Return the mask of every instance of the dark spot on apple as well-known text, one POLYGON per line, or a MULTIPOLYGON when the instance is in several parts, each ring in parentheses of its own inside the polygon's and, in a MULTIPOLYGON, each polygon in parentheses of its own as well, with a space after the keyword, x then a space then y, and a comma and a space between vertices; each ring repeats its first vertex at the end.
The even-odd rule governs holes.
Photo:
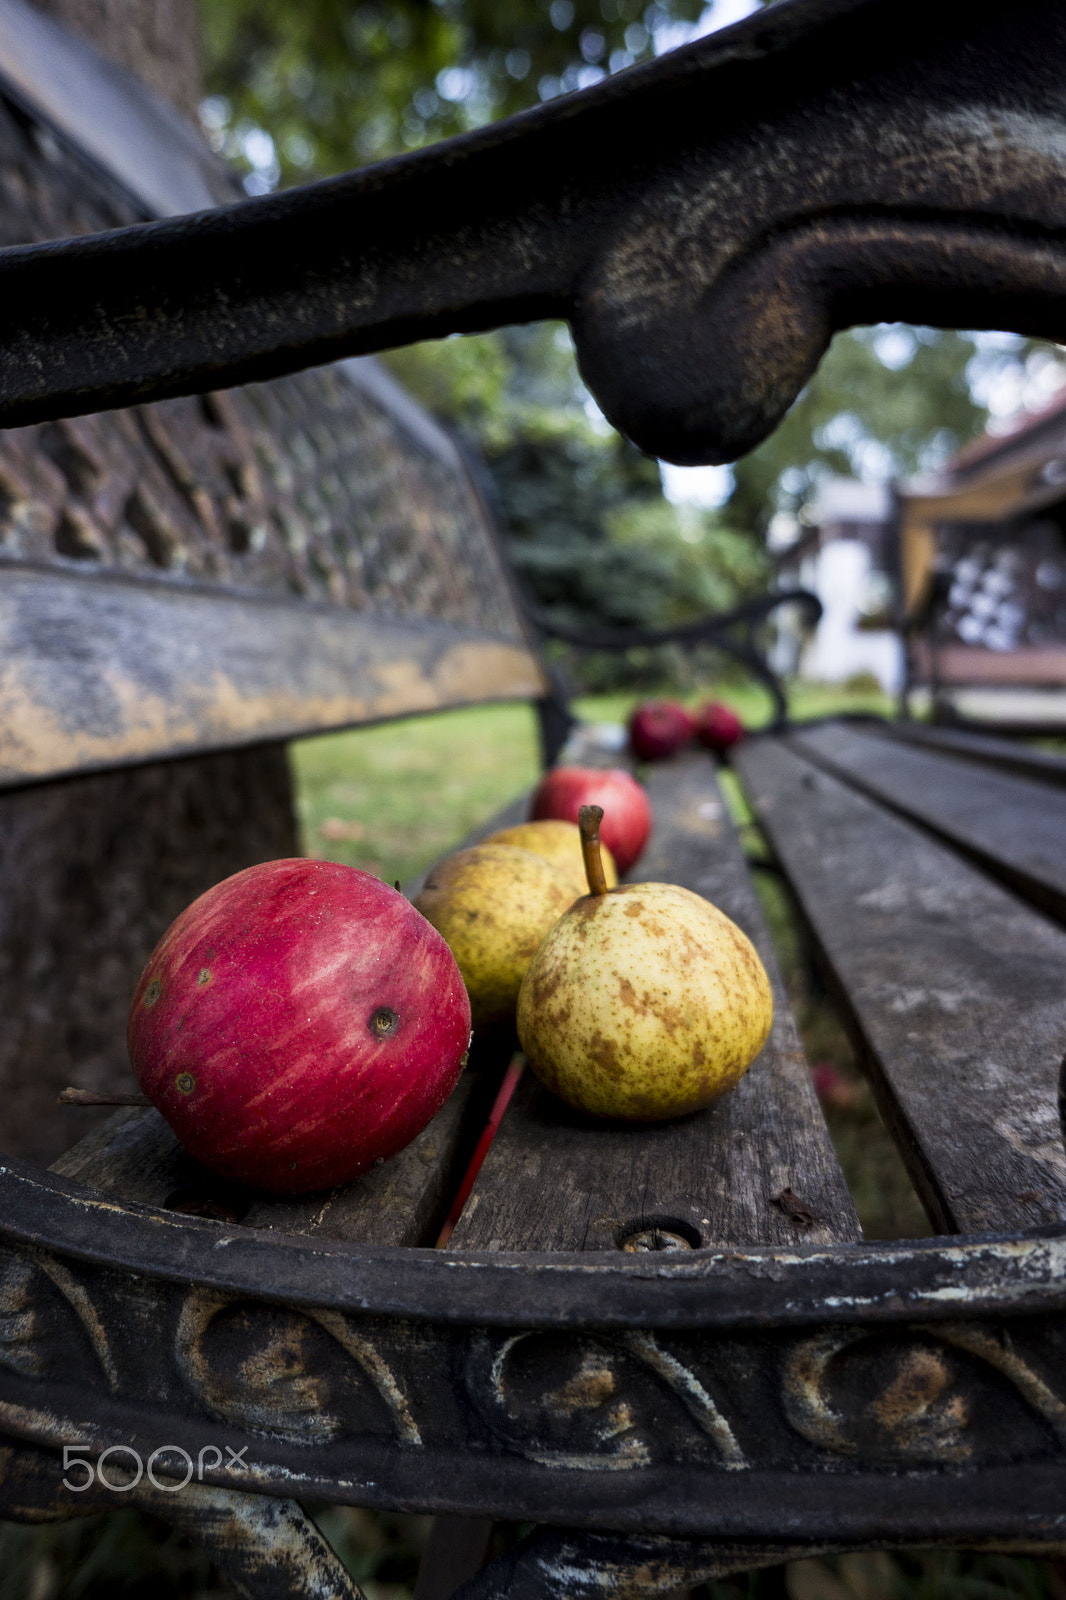
POLYGON ((469 1058, 469 1050, 463 1052, 459 1064, 461 1068, 465 1068, 467 1066, 469 1058))
POLYGON ((399 1015, 389 1007, 378 1007, 368 1020, 368 1028, 376 1036, 383 1039, 389 1037, 395 1033, 399 1024, 399 1015))
POLYGON ((211 973, 209 968, 203 967, 198 972, 196 981, 198 985, 205 985, 210 981, 211 973))
POLYGON ((176 1077, 175 1084, 180 1093, 187 1096, 192 1093, 195 1087, 195 1078, 190 1072, 183 1072, 176 1077))
POLYGON ((144 1005, 149 1008, 153 1007, 159 999, 162 991, 162 987, 161 982, 157 979, 153 979, 149 984, 145 992, 143 1000, 144 1005))

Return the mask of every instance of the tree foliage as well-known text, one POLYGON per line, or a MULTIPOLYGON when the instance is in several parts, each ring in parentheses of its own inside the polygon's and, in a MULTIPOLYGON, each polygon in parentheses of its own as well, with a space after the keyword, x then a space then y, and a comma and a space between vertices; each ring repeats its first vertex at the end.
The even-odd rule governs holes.
POLYGON ((777 508, 803 505, 821 476, 832 475, 885 478, 912 474, 938 464, 984 429, 989 413, 974 395, 967 373, 979 350, 972 334, 925 328, 856 328, 836 336, 818 371, 772 436, 735 465, 730 511, 740 525, 762 530, 777 508))
POLYGON ((248 136, 265 130, 273 140, 276 177, 285 182, 338 172, 469 129, 570 90, 586 86, 651 54, 656 29, 673 22, 697 19, 704 5, 698 0, 544 0, 256 0, 203 0, 209 90, 216 100, 209 109, 227 153, 256 170, 256 144, 248 150, 248 136))
POLYGON ((721 516, 666 502, 657 465, 598 419, 576 374, 567 330, 560 324, 545 324, 397 350, 389 364, 411 393, 473 441, 489 475, 488 489, 519 575, 536 604, 554 620, 571 626, 671 625, 732 604, 739 596, 764 589, 769 573, 760 542, 731 527, 721 516))

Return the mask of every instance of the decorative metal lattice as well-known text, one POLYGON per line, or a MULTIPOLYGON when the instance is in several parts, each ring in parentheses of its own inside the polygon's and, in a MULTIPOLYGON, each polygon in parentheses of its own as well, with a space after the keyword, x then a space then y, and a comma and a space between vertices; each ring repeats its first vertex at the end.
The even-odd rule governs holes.
MULTIPOLYGON (((422 617, 485 629, 507 638, 522 638, 507 582, 478 495, 447 440, 436 453, 339 368, 327 367, 265 384, 0 432, 0 561, 125 573, 146 581, 188 583, 278 595, 396 617, 422 617)), ((75 150, 0 98, 0 246, 113 228, 144 218, 137 202, 75 150)))

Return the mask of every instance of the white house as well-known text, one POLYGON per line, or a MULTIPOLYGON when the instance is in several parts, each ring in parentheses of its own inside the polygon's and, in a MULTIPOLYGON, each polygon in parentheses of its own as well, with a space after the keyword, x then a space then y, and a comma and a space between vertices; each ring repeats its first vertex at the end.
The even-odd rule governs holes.
POLYGON ((821 621, 805 642, 782 631, 775 652, 775 666, 815 681, 841 683, 861 673, 873 674, 888 694, 899 693, 904 675, 903 645, 894 627, 896 596, 893 498, 888 486, 866 484, 845 478, 830 478, 820 485, 814 500, 804 509, 802 522, 794 518, 775 518, 770 531, 770 546, 778 557, 780 586, 799 585, 816 593, 824 608, 821 621))

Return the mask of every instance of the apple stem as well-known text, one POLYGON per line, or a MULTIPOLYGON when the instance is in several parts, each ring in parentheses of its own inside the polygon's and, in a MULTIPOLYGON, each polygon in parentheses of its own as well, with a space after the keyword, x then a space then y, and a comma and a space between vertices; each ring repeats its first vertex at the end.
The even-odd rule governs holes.
POLYGON ((61 1091, 57 1097, 58 1103, 62 1104, 86 1106, 148 1106, 152 1103, 145 1095, 130 1093, 106 1093, 71 1087, 67 1087, 61 1091))
POLYGON ((596 805, 583 805, 579 808, 578 821, 580 831, 584 866, 590 894, 596 896, 607 895, 608 889, 601 858, 599 830, 604 814, 603 809, 596 805))

